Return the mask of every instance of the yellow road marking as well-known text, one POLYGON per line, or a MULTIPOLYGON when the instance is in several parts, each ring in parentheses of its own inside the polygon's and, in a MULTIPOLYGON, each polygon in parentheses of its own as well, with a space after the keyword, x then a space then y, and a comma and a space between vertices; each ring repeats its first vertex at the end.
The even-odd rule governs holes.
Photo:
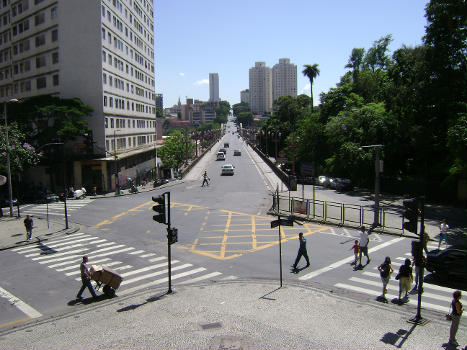
POLYGON ((130 212, 139 210, 139 209, 152 203, 154 203, 152 201, 148 201, 148 202, 142 204, 128 210, 120 213, 114 216, 110 219, 109 220, 105 220, 95 225, 95 228, 98 228, 105 225, 109 225, 116 221, 118 219, 125 215, 126 215, 130 212))
POLYGON ((251 233, 252 241, 252 249, 256 249, 257 248, 256 233, 256 224, 255 217, 253 216, 251 216, 251 227, 252 235, 251 233))

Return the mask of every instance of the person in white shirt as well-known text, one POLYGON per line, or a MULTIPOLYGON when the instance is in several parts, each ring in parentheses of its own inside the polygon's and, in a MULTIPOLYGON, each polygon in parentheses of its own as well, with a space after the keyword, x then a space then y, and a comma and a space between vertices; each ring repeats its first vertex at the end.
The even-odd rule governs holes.
POLYGON ((367 265, 371 262, 370 258, 368 254, 368 249, 369 237, 367 232, 365 226, 363 226, 359 229, 361 230, 360 236, 359 247, 360 247, 359 254, 359 264, 356 268, 362 268, 362 262, 361 262, 363 253, 366 256, 367 260, 366 266, 367 265))
POLYGON ((440 225, 439 243, 438 248, 439 249, 443 239, 447 248, 447 234, 449 227, 449 226, 447 223, 446 219, 443 219, 441 224, 440 225))

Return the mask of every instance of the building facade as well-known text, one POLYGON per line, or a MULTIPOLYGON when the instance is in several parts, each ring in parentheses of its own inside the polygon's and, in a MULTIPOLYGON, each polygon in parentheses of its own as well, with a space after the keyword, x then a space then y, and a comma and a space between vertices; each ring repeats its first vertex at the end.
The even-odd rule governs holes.
POLYGON ((219 78, 218 73, 209 73, 209 101, 212 102, 219 102, 219 78))
POLYGON ((272 76, 273 98, 273 102, 277 99, 282 96, 291 96, 295 98, 297 97, 297 66, 290 63, 290 59, 286 58, 279 59, 279 63, 274 65, 272 69, 272 76))
POLYGON ((271 113, 272 109, 272 76, 271 69, 266 66, 265 62, 255 62, 255 66, 249 69, 249 79, 250 109, 252 113, 256 114, 271 113))
POLYGON ((162 94, 158 93, 160 94, 155 94, 155 104, 156 108, 161 110, 162 111, 164 110, 163 101, 163 94, 162 94))
POLYGON ((142 0, 1 0, 0 5, 0 102, 46 94, 64 98, 78 97, 95 110, 87 120, 93 136, 93 153, 88 159, 73 162, 71 172, 67 180, 68 184, 95 186, 103 190, 115 189, 118 175, 120 185, 129 177, 136 177, 154 166, 152 156, 156 141, 154 58, 154 9, 152 1, 142 0))
POLYGON ((240 102, 242 102, 250 104, 250 98, 249 89, 245 89, 247 90, 242 90, 240 93, 240 102))

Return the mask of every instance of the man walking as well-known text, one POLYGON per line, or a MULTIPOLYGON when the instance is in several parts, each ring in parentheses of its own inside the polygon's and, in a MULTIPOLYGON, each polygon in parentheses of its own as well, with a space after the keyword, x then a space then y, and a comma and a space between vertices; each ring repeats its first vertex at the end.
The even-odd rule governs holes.
POLYGON ((97 299, 97 296, 92 286, 91 281, 91 277, 88 270, 86 263, 88 262, 88 258, 87 256, 83 256, 80 266, 82 285, 77 295, 77 300, 81 300, 83 299, 81 295, 86 287, 88 288, 90 292, 94 299, 97 299))
POLYGON ((33 223, 33 219, 28 215, 27 215, 24 221, 24 223, 26 231, 27 239, 28 241, 31 240, 32 235, 33 223))
POLYGON ((207 172, 206 169, 203 175, 203 179, 202 186, 203 188, 205 184, 208 186, 209 186, 209 182, 210 180, 207 175, 207 172))
POLYGON ((365 226, 362 226, 361 229, 359 245, 360 248, 359 253, 359 264, 356 268, 361 268, 363 267, 361 262, 363 253, 366 256, 367 260, 366 266, 370 263, 370 258, 368 254, 368 249, 369 237, 367 232, 365 226))
POLYGON ((293 269, 296 270, 297 270, 297 266, 302 256, 304 256, 307 262, 307 264, 305 268, 310 266, 310 263, 309 258, 307 252, 306 244, 306 240, 303 236, 303 234, 301 231, 299 234, 299 238, 300 244, 297 256, 295 261, 293 265, 293 269))

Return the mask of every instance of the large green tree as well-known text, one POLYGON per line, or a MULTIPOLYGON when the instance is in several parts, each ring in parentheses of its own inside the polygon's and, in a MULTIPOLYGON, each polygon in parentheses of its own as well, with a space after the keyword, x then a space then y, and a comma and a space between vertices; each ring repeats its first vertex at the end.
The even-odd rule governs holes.
POLYGON ((173 130, 170 137, 166 138, 162 147, 158 151, 158 157, 160 157, 165 168, 173 168, 178 172, 181 166, 185 161, 188 153, 188 158, 192 154, 194 147, 190 139, 185 135, 188 134, 179 130, 173 130))
POLYGON ((7 173, 7 153, 9 150, 11 172, 14 174, 24 171, 27 167, 35 164, 38 162, 39 156, 31 145, 26 142, 26 137, 20 130, 17 123, 13 123, 8 126, 8 148, 6 141, 6 134, 4 128, 0 134, 0 173, 5 174, 7 173))
POLYGON ((313 84, 314 80, 320 73, 320 71, 317 64, 316 63, 312 65, 308 64, 304 65, 304 70, 302 71, 303 75, 307 77, 309 79, 310 83, 311 110, 313 111, 313 84))

